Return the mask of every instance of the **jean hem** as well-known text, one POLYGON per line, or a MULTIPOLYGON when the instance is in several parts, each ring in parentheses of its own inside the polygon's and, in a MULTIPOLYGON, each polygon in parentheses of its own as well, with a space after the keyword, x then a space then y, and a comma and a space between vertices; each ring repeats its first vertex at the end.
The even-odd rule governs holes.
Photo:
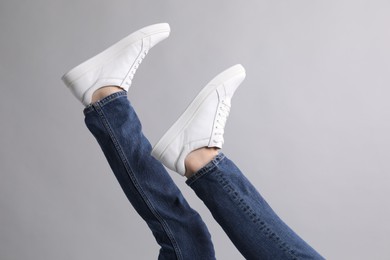
POLYGON ((96 102, 90 104, 86 107, 85 108, 83 112, 84 112, 84 116, 85 115, 95 110, 94 107, 97 106, 102 107, 105 105, 118 98, 125 96, 127 97, 127 93, 124 89, 123 91, 116 92, 96 102))
POLYGON ((190 186, 200 178, 202 177, 211 171, 226 157, 223 153, 219 153, 214 159, 199 170, 186 180, 186 184, 189 186, 190 186))

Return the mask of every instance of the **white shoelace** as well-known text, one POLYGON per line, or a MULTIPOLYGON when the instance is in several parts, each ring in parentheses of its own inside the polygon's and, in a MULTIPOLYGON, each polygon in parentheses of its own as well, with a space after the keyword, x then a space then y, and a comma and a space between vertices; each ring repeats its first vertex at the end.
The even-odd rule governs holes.
POLYGON ((224 100, 222 100, 219 104, 215 122, 215 126, 213 140, 214 143, 223 144, 224 140, 223 137, 225 125, 230 112, 230 105, 224 100))
POLYGON ((134 63, 135 64, 132 68, 128 76, 128 78, 126 82, 127 85, 130 86, 134 77, 135 74, 139 66, 142 62, 143 60, 146 56, 148 52, 148 49, 145 49, 137 59, 134 63))

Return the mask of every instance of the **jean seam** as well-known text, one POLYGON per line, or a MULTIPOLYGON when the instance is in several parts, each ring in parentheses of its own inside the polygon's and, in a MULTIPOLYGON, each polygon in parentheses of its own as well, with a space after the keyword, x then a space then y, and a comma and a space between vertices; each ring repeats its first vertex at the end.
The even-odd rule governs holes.
POLYGON ((170 240, 174 249, 178 259, 183 259, 180 249, 168 225, 159 214, 152 204, 149 200, 147 196, 143 191, 142 187, 138 183, 137 179, 134 175, 129 163, 124 155, 123 150, 118 141, 102 109, 102 103, 106 104, 119 97, 123 95, 115 95, 123 92, 113 93, 114 96, 109 99, 104 100, 108 102, 98 102, 91 105, 98 115, 109 134, 110 138, 113 143, 118 154, 126 170, 127 175, 133 183, 140 195, 143 200, 153 215, 154 215, 161 225, 167 236, 170 240))
POLYGON ((239 194, 230 183, 223 175, 222 171, 216 171, 215 175, 219 183, 225 191, 229 194, 229 198, 231 198, 238 206, 249 218, 252 222, 258 226, 261 232, 263 232, 265 236, 269 239, 271 239, 279 245, 279 248, 283 250, 287 254, 294 260, 297 260, 298 258, 295 254, 294 250, 289 247, 286 242, 282 242, 281 238, 262 220, 260 218, 254 211, 245 201, 244 199, 239 196, 239 194))

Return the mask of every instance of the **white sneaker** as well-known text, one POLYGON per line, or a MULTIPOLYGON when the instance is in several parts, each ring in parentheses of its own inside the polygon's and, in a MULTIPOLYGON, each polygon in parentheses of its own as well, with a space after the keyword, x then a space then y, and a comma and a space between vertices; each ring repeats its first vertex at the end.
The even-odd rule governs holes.
POLYGON ((63 81, 71 90, 76 97, 86 106, 91 103, 92 95, 96 90, 104 86, 112 85, 119 86, 127 91, 131 85, 135 73, 138 67, 150 49, 155 45, 169 36, 170 30, 169 24, 161 23, 142 28, 116 43, 102 52, 79 65, 71 70, 62 77, 63 81))
POLYGON ((203 147, 213 147, 222 148, 224 141, 223 137, 225 124, 230 111, 231 99, 235 91, 245 77, 245 69, 240 65, 235 65, 217 76, 204 87, 180 117, 157 143, 152 151, 152 155, 170 169, 175 171, 182 175, 185 175, 185 159, 190 152, 203 147))

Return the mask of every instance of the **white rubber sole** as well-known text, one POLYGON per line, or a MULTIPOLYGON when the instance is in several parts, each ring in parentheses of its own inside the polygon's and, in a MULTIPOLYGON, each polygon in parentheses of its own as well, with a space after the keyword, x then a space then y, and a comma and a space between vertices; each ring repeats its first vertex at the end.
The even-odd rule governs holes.
POLYGON ((245 75, 245 70, 243 66, 238 64, 224 71, 211 80, 200 92, 186 109, 176 122, 171 126, 161 139, 157 143, 152 150, 152 156, 159 160, 164 156, 166 150, 176 137, 181 134, 181 133, 192 120, 196 114, 198 110, 206 98, 217 89, 217 87, 224 83, 226 81, 234 77, 244 73, 245 75))
POLYGON ((68 87, 71 87, 75 81, 76 81, 86 73, 96 68, 101 66, 109 60, 115 57, 121 53, 127 46, 131 45, 136 42, 152 35, 160 33, 165 33, 170 32, 169 24, 165 23, 159 23, 161 24, 156 24, 145 27, 133 33, 119 41, 105 50, 84 62, 77 66, 72 69, 68 72, 62 76, 62 79, 68 87))

